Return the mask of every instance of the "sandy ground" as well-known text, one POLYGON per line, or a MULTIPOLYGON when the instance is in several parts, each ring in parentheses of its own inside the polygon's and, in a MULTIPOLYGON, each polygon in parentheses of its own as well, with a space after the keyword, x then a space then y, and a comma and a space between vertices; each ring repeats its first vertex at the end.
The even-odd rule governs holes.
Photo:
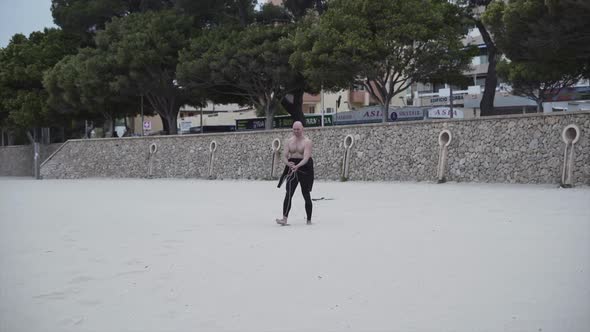
POLYGON ((177 180, 42 180, 0 178, 0 332, 27 331, 345 331, 590 331, 590 188, 560 189, 553 186, 470 184, 315 182, 313 198, 328 198, 314 203, 314 225, 305 226, 303 200, 298 190, 295 197, 289 227, 276 226, 274 219, 280 215, 284 192, 273 182, 177 180))

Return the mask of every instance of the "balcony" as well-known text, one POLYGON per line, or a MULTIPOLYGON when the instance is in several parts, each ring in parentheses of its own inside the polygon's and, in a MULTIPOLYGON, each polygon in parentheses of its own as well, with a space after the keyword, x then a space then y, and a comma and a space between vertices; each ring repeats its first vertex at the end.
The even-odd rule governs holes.
POLYGON ((357 104, 355 103, 363 104, 364 106, 365 100, 366 91, 357 91, 351 90, 349 93, 349 102, 357 104))
POLYGON ((303 103, 306 104, 313 103, 317 103, 321 101, 321 97, 319 94, 315 95, 307 94, 309 93, 304 93, 303 98, 303 103))
POLYGON ((489 63, 487 63, 483 64, 471 65, 471 70, 467 71, 462 74, 466 75, 473 75, 486 74, 488 71, 489 63))

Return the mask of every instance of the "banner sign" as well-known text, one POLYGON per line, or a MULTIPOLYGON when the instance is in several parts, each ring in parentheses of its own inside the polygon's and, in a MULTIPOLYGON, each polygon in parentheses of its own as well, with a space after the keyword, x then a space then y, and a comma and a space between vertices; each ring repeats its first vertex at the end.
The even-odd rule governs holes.
MULTIPOLYGON (((251 130, 260 130, 265 128, 266 118, 254 118, 252 119, 240 119, 236 120, 236 131, 251 130)), ((278 116, 273 119, 273 128, 291 128, 294 122, 291 116, 278 116)), ((315 115, 305 115, 305 122, 304 127, 308 128, 311 127, 321 127, 321 115, 313 114, 315 115)), ((324 115, 324 126, 333 126, 333 120, 332 115, 324 115)))

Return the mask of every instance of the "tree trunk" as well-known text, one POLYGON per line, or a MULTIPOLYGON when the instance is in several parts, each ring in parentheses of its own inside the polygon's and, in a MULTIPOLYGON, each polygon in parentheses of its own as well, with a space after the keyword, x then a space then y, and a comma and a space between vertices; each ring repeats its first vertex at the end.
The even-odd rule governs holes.
POLYGON ((177 125, 177 119, 178 113, 176 112, 172 112, 168 114, 167 114, 166 118, 168 126, 168 134, 171 135, 176 135, 178 134, 177 125))
POLYGON ((289 98, 285 97, 281 99, 281 104, 285 110, 289 113, 294 121, 299 121, 305 124, 305 120, 302 108, 303 104, 303 97, 304 93, 305 79, 302 75, 298 75, 297 80, 295 83, 298 88, 294 90, 291 94, 293 98, 290 101, 289 98))
POLYGON ((168 135, 176 135, 178 132, 177 123, 177 119, 180 107, 182 106, 180 102, 178 102, 176 96, 172 95, 162 96, 158 96, 148 93, 146 96, 150 104, 154 110, 156 110, 162 121, 164 133, 168 135))
POLYGON ((543 112, 543 108, 542 105, 543 101, 541 98, 536 101, 537 105, 537 113, 541 113, 543 112))
POLYGON ((450 112, 449 113, 449 117, 451 120, 454 116, 453 115, 453 86, 451 85, 449 85, 449 108, 450 112))
POLYGON ((265 130, 271 130, 273 127, 273 110, 271 107, 270 103, 267 103, 267 105, 265 105, 265 130))
POLYGON ((164 134, 169 134, 169 128, 168 123, 165 117, 160 114, 159 115, 160 117, 162 122, 164 134))
POLYGON ((388 114, 389 109, 389 105, 390 101, 388 101, 382 105, 382 110, 383 114, 382 123, 384 123, 388 122, 389 114, 388 114))
POLYGON ((128 123, 128 119, 126 115, 124 118, 124 121, 125 131, 123 135, 123 136, 127 137, 130 136, 130 128, 128 123))
POLYGON ((303 96, 304 92, 303 89, 299 89, 291 94, 293 98, 291 102, 287 97, 282 99, 281 104, 284 108, 291 116, 294 121, 299 121, 305 123, 304 115, 302 110, 303 102, 303 96))
POLYGON ((104 130, 104 137, 113 137, 114 132, 113 127, 114 129, 114 123, 113 119, 108 116, 105 116, 105 123, 103 128, 104 130))
POLYGON ((14 145, 15 138, 14 133, 12 130, 8 130, 7 135, 7 146, 14 145))
MULTIPOLYGON (((36 142, 34 137, 29 130, 26 130, 26 135, 30 143, 30 144, 34 144, 36 142)), ((34 130, 33 128, 33 134, 34 132, 35 128, 34 130)))
POLYGON ((496 67, 498 54, 497 49, 489 33, 481 20, 475 20, 476 25, 480 32, 488 50, 488 60, 489 62, 484 91, 480 105, 481 116, 490 115, 494 109, 494 103, 497 81, 496 67))
POLYGON ((247 1, 242 0, 237 2, 239 19, 240 19, 240 23, 241 27, 246 27, 248 23, 248 11, 247 7, 248 7, 247 1))

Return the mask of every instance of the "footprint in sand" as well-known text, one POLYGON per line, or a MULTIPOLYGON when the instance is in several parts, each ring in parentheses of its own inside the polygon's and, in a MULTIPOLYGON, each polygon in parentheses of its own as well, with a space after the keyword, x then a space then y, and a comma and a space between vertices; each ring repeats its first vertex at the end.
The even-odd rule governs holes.
POLYGON ((79 276, 77 277, 76 277, 71 280, 70 280, 69 284, 77 284, 86 282, 90 281, 95 280, 94 278, 86 276, 79 276))
POLYGON ((97 300, 82 300, 78 301, 78 304, 85 306, 96 306, 102 303, 101 301, 97 300))
POLYGON ((76 288, 67 288, 67 289, 60 291, 52 292, 38 295, 31 297, 34 299, 40 299, 57 300, 61 300, 65 299, 70 295, 76 294, 80 292, 80 289, 76 288))

